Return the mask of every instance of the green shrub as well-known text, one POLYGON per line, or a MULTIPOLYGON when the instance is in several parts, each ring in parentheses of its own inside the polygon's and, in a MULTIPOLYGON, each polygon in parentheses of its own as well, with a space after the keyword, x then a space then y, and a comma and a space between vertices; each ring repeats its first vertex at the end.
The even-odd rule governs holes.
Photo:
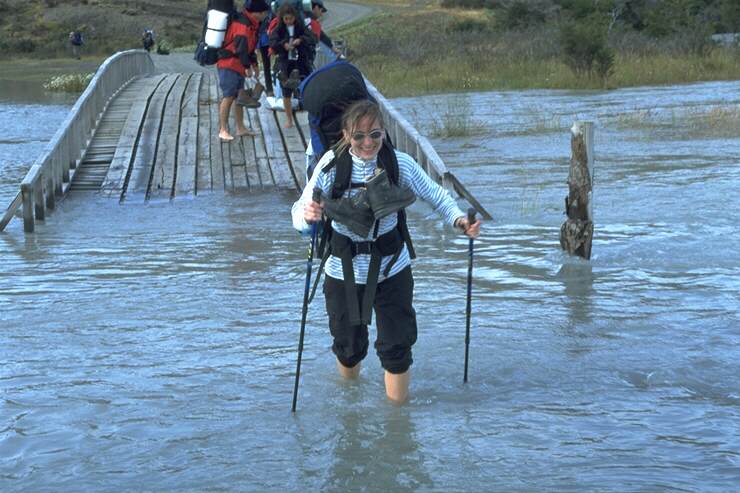
POLYGON ((589 76, 595 73, 604 80, 612 73, 614 64, 614 53, 607 45, 606 29, 595 22, 583 22, 571 21, 563 24, 560 33, 560 40, 566 65, 572 69, 578 77, 589 76))
POLYGON ((477 33, 484 32, 489 30, 489 23, 487 20, 464 18, 465 19, 455 20, 448 28, 448 32, 453 33, 477 33))
POLYGON ((515 29, 519 30, 528 28, 545 22, 545 12, 536 6, 517 0, 504 9, 503 15, 499 19, 499 25, 505 29, 515 29))
POLYGON ((483 8, 493 9, 499 7, 501 3, 496 0, 442 0, 441 7, 451 9, 485 9, 483 8))

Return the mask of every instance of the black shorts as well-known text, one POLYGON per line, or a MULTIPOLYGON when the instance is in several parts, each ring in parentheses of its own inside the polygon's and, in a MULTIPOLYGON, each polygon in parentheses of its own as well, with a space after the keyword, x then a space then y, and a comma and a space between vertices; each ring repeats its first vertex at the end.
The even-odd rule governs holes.
MULTIPOLYGON (((374 304, 377 332, 375 347, 383 368, 391 373, 398 374, 406 372, 413 362, 411 348, 417 338, 417 328, 415 311, 412 305, 414 283, 410 265, 397 274, 378 284, 374 304)), ((369 343, 368 328, 364 325, 349 325, 349 317, 347 309, 344 282, 327 276, 323 286, 330 329, 334 340, 332 350, 342 365, 354 368, 367 354, 369 343)), ((362 301, 365 284, 357 284, 358 303, 362 301)))

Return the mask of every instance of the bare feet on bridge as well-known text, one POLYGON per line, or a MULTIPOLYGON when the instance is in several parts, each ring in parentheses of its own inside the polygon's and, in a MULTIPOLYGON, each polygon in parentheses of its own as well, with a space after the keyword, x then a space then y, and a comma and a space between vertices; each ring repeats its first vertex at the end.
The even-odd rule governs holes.
POLYGON ((229 133, 229 132, 225 130, 221 130, 220 132, 219 130, 219 138, 221 141, 228 142, 234 140, 234 136, 229 133))
POLYGON ((235 134, 239 137, 246 136, 256 136, 257 134, 253 129, 244 127, 246 128, 238 129, 237 130, 237 134, 235 134))

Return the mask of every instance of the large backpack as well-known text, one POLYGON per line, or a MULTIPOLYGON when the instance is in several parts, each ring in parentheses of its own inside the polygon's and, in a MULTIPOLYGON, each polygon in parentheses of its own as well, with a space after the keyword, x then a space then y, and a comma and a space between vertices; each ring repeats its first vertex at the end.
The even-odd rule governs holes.
POLYGON ((208 27, 208 12, 212 10, 223 12, 229 15, 229 23, 237 14, 233 0, 208 0, 206 14, 204 18, 204 23, 201 36, 199 42, 196 47, 194 58, 199 65, 203 66, 214 65, 218 60, 220 47, 213 47, 208 45, 205 40, 208 27))
POLYGON ((299 87, 301 105, 308 113, 312 148, 315 155, 320 156, 328 149, 339 141, 341 137, 341 118, 344 111, 350 104, 356 101, 367 99, 375 101, 368 91, 363 75, 357 67, 344 60, 338 60, 328 64, 313 72, 303 81, 299 87))

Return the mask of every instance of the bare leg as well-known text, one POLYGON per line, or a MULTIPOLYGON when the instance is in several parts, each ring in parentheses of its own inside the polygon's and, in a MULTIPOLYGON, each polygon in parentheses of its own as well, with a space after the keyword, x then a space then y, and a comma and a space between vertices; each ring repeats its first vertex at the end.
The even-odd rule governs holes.
POLYGON ((360 369, 362 364, 359 363, 353 367, 347 367, 342 364, 338 359, 336 362, 338 370, 341 376, 346 379, 355 379, 359 377, 360 369))
POLYGON ((237 136, 255 135, 255 133, 244 125, 244 111, 242 106, 233 102, 232 107, 234 112, 234 116, 236 123, 237 136))
POLYGON ((283 96, 283 104, 286 115, 286 122, 283 128, 289 128, 293 127, 292 101, 290 96, 283 96))
POLYGON ((399 374, 395 374, 385 371, 385 382, 386 392, 388 399, 397 404, 401 404, 407 400, 410 377, 410 373, 409 371, 399 374))
POLYGON ((234 97, 226 97, 222 99, 219 108, 219 138, 226 141, 234 140, 234 136, 229 133, 228 119, 231 107, 235 99, 234 97))

